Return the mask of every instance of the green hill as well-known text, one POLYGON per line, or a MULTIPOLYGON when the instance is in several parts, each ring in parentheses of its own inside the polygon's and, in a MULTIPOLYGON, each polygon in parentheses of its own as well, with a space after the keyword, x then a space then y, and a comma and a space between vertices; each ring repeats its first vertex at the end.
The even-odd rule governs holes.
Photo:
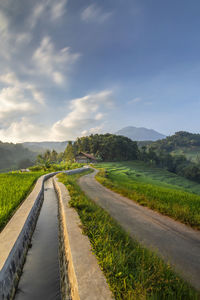
POLYGON ((14 169, 25 168, 31 165, 35 159, 36 158, 36 154, 19 144, 8 143, 4 143, 0 141, 0 172, 9 171, 14 169))
POLYGON ((152 144, 147 146, 153 149, 153 150, 160 151, 166 151, 174 155, 180 155, 182 154, 186 156, 186 158, 194 162, 200 162, 200 134, 195 134, 183 131, 178 131, 180 132, 177 132, 173 135, 161 140, 151 143, 152 144))

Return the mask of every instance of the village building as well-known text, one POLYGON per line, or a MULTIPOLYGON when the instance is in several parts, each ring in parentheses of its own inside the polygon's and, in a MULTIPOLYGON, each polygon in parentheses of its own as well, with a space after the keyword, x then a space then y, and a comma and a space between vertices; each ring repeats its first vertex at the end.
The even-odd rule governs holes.
POLYGON ((95 163, 97 162, 97 158, 95 157, 91 154, 83 153, 85 152, 79 152, 81 153, 77 154, 75 158, 76 162, 81 163, 95 163))

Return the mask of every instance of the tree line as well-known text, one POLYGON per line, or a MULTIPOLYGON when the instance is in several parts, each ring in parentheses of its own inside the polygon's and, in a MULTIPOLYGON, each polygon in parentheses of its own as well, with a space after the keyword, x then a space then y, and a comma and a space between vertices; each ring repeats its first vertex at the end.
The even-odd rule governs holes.
POLYGON ((74 161, 77 154, 81 152, 93 154, 99 161, 113 161, 132 160, 137 159, 139 155, 139 151, 137 145, 137 143, 128 138, 123 136, 119 136, 111 134, 96 134, 88 136, 79 138, 73 143, 69 141, 66 148, 64 152, 58 153, 55 150, 51 151, 48 150, 43 154, 38 155, 37 159, 37 163, 41 164, 50 163, 58 163, 63 160, 70 161, 74 161))
POLYGON ((200 164, 194 163, 190 161, 183 155, 172 155, 164 149, 155 147, 155 143, 148 146, 143 146, 142 148, 138 149, 137 143, 126 137, 112 134, 91 134, 93 135, 78 138, 74 143, 69 142, 64 152, 58 153, 55 150, 51 151, 47 151, 43 154, 37 156, 37 163, 46 165, 63 161, 69 161, 74 162, 76 155, 82 152, 93 154, 99 161, 117 161, 140 160, 150 163, 182 176, 200 183, 200 164))
POLYGON ((148 162, 157 166, 165 169, 176 174, 197 182, 200 183, 200 165, 199 163, 195 163, 188 160, 187 159, 185 155, 173 155, 164 150, 158 150, 154 148, 148 148, 144 146, 140 150, 140 155, 139 159, 143 161, 148 162))

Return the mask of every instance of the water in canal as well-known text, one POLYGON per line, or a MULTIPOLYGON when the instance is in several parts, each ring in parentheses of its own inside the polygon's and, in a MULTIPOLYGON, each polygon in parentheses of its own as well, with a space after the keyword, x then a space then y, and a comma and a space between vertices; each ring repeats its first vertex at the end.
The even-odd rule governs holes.
POLYGON ((61 300, 60 291, 59 262, 58 257, 58 229, 57 206, 56 194, 53 185, 52 179, 50 177, 45 183, 44 201, 41 210, 36 227, 35 231, 32 238, 32 247, 29 249, 21 278, 19 283, 18 290, 15 296, 15 300, 61 300))

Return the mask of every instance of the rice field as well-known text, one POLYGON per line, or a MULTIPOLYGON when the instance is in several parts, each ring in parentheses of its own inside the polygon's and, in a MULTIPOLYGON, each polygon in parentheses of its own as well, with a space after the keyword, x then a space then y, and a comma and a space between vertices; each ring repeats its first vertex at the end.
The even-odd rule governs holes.
POLYGON ((31 190, 34 185, 34 184, 39 177, 43 174, 43 172, 39 172, 31 173, 33 172, 29 173, 8 173, 0 174, 0 231, 1 231, 13 214, 16 209, 20 204, 26 197, 31 190))
POLYGON ((99 164, 98 168, 104 167, 96 177, 98 181, 107 187, 137 202, 142 205, 146 206, 161 213, 171 217, 195 228, 200 229, 200 185, 169 172, 140 162, 126 162, 122 163, 107 163, 99 164))

